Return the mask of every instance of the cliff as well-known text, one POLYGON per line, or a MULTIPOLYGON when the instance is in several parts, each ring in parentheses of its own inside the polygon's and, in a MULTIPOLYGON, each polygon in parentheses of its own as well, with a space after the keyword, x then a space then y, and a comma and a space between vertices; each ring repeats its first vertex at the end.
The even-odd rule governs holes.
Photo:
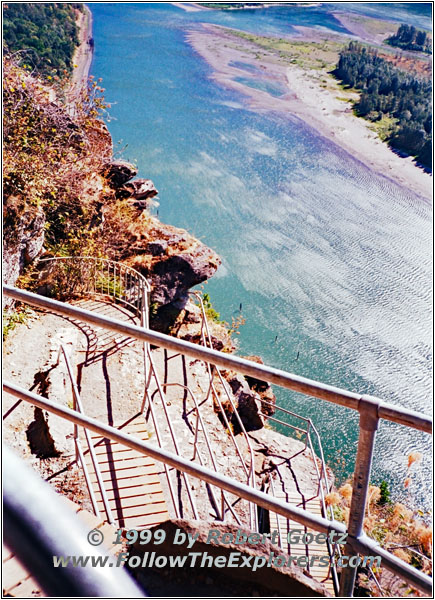
POLYGON ((43 255, 80 255, 103 256, 128 263, 146 276, 151 284, 153 309, 182 305, 190 288, 212 276, 220 264, 220 259, 214 252, 185 231, 162 223, 146 211, 151 200, 158 192, 150 180, 135 178, 137 172, 133 165, 112 159, 112 140, 100 116, 105 107, 100 88, 95 82, 66 105, 61 102, 62 91, 31 75, 11 58, 5 58, 5 75, 4 262, 5 282, 14 285, 25 272, 27 285, 37 286, 37 273, 31 273, 35 260, 43 255))

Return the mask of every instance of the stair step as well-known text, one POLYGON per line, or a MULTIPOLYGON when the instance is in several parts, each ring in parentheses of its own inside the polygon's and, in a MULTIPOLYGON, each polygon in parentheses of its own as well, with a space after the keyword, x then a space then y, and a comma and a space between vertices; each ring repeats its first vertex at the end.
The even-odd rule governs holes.
MULTIPOLYGON (((169 518, 165 500, 158 473, 162 469, 157 466, 152 458, 132 449, 92 433, 92 439, 100 473, 113 517, 121 527, 134 528, 139 526, 146 527, 157 524, 169 518)), ((137 416, 121 426, 121 430, 144 441, 149 438, 142 415, 137 416)), ((105 515, 105 510, 89 450, 86 448, 85 459, 100 512, 105 515)), ((84 435, 82 435, 85 444, 84 435)))

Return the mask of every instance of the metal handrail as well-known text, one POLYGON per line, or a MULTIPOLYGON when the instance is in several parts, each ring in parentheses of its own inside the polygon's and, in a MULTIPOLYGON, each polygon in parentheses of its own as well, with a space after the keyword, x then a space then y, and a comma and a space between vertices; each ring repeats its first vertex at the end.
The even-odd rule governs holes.
MULTIPOLYGON (((168 425, 174 447, 177 455, 181 456, 179 444, 177 436, 168 413, 165 395, 157 373, 151 353, 149 352, 148 356, 150 367, 150 372, 154 378, 157 388, 168 425)), ((192 494, 191 486, 188 479, 188 475, 185 473, 181 473, 184 480, 187 493, 192 509, 195 520, 199 518, 195 500, 192 494)), ((150 404, 152 404, 152 399, 148 396, 150 404)))
MULTIPOLYGON (((256 504, 257 505, 323 533, 347 533, 344 525, 336 521, 330 521, 318 515, 313 514, 306 510, 300 509, 242 483, 185 459, 172 453, 152 445, 110 426, 65 407, 24 389, 9 382, 3 382, 4 391, 14 396, 75 423, 158 461, 166 463, 171 466, 256 504)), ((408 582, 424 592, 430 592, 432 588, 432 579, 379 546, 380 545, 362 532, 358 537, 348 536, 348 544, 354 553, 360 553, 366 555, 372 553, 384 560, 384 567, 394 572, 408 582)))
MULTIPOLYGON (((152 400, 149 395, 149 382, 152 376, 152 372, 150 369, 149 376, 149 380, 145 387, 145 392, 141 410, 141 414, 143 414, 147 423, 149 419, 144 415, 148 406, 153 423, 154 429, 159 447, 163 448, 162 438, 158 421, 156 417, 152 400)), ((167 464, 163 463, 166 478, 176 518, 180 518, 180 514, 175 493, 167 464)))
MULTIPOLYGON (((239 457, 243 468, 248 478, 248 482, 256 490, 255 471, 255 464, 253 448, 245 427, 236 407, 219 368, 215 364, 213 368, 206 362, 209 373, 210 383, 209 392, 212 391, 214 397, 218 404, 219 408, 239 457), (240 449, 227 418, 226 414, 214 385, 213 380, 214 371, 217 373, 219 380, 229 402, 248 447, 250 455, 250 468, 248 472, 242 455, 240 449)), ((198 292, 190 292, 189 295, 194 296, 199 302, 202 315, 201 330, 201 338, 203 346, 207 347, 213 348, 209 326, 202 297, 198 292)), ((251 526, 255 529, 258 525, 258 516, 254 507, 250 505, 250 512, 251 526)))
POLYGON ((421 413, 387 403, 376 397, 355 393, 265 365, 256 363, 232 354, 225 353, 164 334, 147 328, 134 325, 81 308, 5 284, 3 288, 4 294, 12 299, 45 309, 132 337, 132 338, 184 354, 192 358, 200 360, 256 378, 261 379, 285 388, 311 396, 361 412, 366 412, 367 404, 376 403, 378 417, 428 433, 432 433, 432 419, 421 413))
MULTIPOLYGON (((94 445, 88 430, 84 427, 84 432, 101 496, 109 524, 116 524, 112 514, 104 485, 103 480, 96 455, 94 445)), ((71 364, 68 354, 63 344, 61 344, 59 349, 57 365, 59 364, 61 351, 64 357, 72 389, 74 400, 74 409, 83 414, 85 414, 78 389, 75 381, 71 364)), ((91 484, 87 467, 78 437, 78 433, 77 426, 75 426, 74 439, 79 455, 86 482, 95 514, 99 517, 99 512, 93 489, 91 484)))
MULTIPOLYGON (((4 542, 16 556, 19 561, 38 583, 47 597, 56 598, 142 598, 147 596, 147 591, 139 587, 125 568, 117 568, 113 556, 106 552, 104 546, 90 547, 87 537, 89 526, 62 501, 62 496, 56 493, 49 484, 44 481, 21 459, 6 446, 3 450, 3 524, 4 542), (100 568, 95 568, 91 562, 83 563, 78 569, 72 562, 60 568, 53 562, 53 557, 80 556, 88 556, 92 547, 92 556, 101 559, 100 568)), ((27 597, 26 592, 22 591, 22 597, 27 597)), ((8 568, 4 562, 3 569, 8 568)))
MULTIPOLYGON (((56 257, 40 258, 37 264, 46 263, 62 264, 64 268, 73 264, 73 275, 71 279, 71 273, 66 273, 70 278, 67 283, 69 293, 77 292, 111 297, 126 306, 140 319, 140 326, 149 327, 149 296, 151 289, 149 282, 140 272, 126 264, 99 257, 89 256, 54 256, 56 257), (74 270, 78 264, 80 270, 74 270), (79 283, 79 289, 74 289, 79 283)), ((146 383, 148 372, 148 344, 144 341, 144 377, 146 383)), ((50 282, 53 278, 53 274, 50 274, 50 282)))
MULTIPOLYGON (((193 358, 226 368, 300 392, 359 411, 360 421, 358 447, 355 465, 354 482, 348 529, 348 544, 345 548, 347 555, 374 550, 383 560, 385 566, 408 581, 426 591, 430 588, 430 579, 380 547, 364 534, 362 527, 369 483, 375 436, 379 420, 383 418, 430 434, 433 420, 420 413, 386 403, 377 398, 357 394, 264 365, 198 345, 141 327, 129 324, 29 292, 5 285, 4 290, 5 295, 19 301, 50 310, 62 315, 71 316, 88 323, 122 333, 136 339, 182 353, 193 358)), ((351 596, 355 581, 356 567, 345 567, 342 573, 340 595, 351 596)), ((261 492, 239 483, 244 488, 245 498, 252 501, 261 492)), ((220 481, 223 476, 216 473, 209 475, 204 473, 204 479, 212 483, 220 481)), ((322 530, 312 514, 308 525, 315 529, 322 530)), ((260 506, 276 511, 276 505, 261 501, 260 506)), ((191 468, 200 469, 199 465, 186 462, 191 468)))
MULTIPOLYGON (((334 520, 334 515, 331 507, 328 507, 325 501, 325 496, 329 493, 330 489, 326 471, 326 463, 324 457, 323 448, 319 434, 311 419, 303 417, 270 401, 262 400, 262 402, 274 407, 274 409, 298 418, 306 422, 307 426, 306 430, 289 423, 262 413, 266 417, 298 432, 305 433, 305 444, 304 451, 308 446, 310 451, 315 468, 318 483, 317 492, 312 498, 305 499, 306 502, 319 496, 321 506, 323 515, 328 518, 328 511, 330 520, 334 520), (319 473, 317 461, 317 457, 314 451, 310 433, 311 429, 314 433, 317 440, 320 452, 321 469, 319 473)), ((332 571, 332 577, 335 593, 338 594, 338 577, 335 563, 331 560, 329 572, 332 571)), ((328 555, 332 558, 333 552, 330 542, 327 540, 328 555)), ((270 487, 273 495, 275 495, 273 481, 270 473, 269 475, 270 487)), ((326 579, 330 576, 328 572, 326 579)))
MULTIPOLYGON (((129 296, 122 296, 119 292, 123 289, 127 291, 137 285, 138 287, 143 286, 147 292, 151 291, 150 285, 146 278, 138 271, 129 265, 102 257, 88 256, 78 256, 58 256, 38 259, 38 264, 58 261, 63 262, 77 263, 81 261, 95 264, 96 266, 90 279, 88 272, 82 283, 92 283, 92 288, 95 293, 102 293, 119 298, 134 308, 138 308, 141 298, 139 294, 134 294, 129 298, 135 298, 135 303, 128 300, 129 296), (107 276, 106 287, 105 292, 103 282, 98 283, 96 276, 98 271, 107 276), (113 276, 112 285, 110 285, 110 280, 113 276), (97 291, 101 283, 101 291, 97 291), (97 265, 103 265, 102 268, 97 265)), ((85 291, 90 291, 88 287, 85 291)))
MULTIPOLYGON (((217 473, 219 470, 213 450, 211 446, 210 440, 206 426, 203 420, 196 396, 188 386, 176 382, 174 383, 167 383, 161 384, 164 388, 174 386, 180 387, 183 389, 189 394, 193 401, 195 408, 197 419, 196 417, 196 422, 194 442, 194 454, 192 460, 195 460, 197 454, 201 465, 204 463, 197 445, 198 439, 198 425, 201 424, 202 429, 206 443, 207 448, 210 455, 213 468, 217 473)), ((221 490, 222 498, 222 504, 227 504, 228 508, 233 515, 237 523, 242 526, 242 524, 237 514, 226 497, 224 492, 221 490)), ((221 509, 220 520, 224 521, 225 517, 225 511, 224 507, 221 509)), ((209 489, 217 509, 217 503, 212 488, 209 489)))

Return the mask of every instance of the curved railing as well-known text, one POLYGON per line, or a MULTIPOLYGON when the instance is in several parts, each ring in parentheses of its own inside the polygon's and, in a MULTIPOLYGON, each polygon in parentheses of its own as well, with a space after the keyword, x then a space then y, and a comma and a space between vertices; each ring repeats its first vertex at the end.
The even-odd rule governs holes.
POLYGON ((46 272, 42 272, 42 285, 47 295, 66 297, 86 294, 107 296, 123 304, 135 313, 140 319, 141 326, 148 326, 148 295, 150 291, 150 285, 143 275, 128 265, 108 259, 88 256, 67 256, 65 257, 53 257, 40 259, 38 265, 47 264, 46 272))

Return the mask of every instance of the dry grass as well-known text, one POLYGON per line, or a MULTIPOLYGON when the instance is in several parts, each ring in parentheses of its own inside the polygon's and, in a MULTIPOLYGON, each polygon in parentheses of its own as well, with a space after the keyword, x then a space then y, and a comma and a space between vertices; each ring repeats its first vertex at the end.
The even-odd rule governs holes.
MULTIPOLYGON (((369 489, 364 526, 365 533, 402 560, 418 568, 430 576, 432 572, 432 529, 420 519, 417 511, 411 509, 399 502, 382 504, 381 490, 378 486, 370 485, 369 489)), ((346 523, 348 522, 352 493, 352 487, 349 482, 339 487, 338 494, 331 492, 328 504, 333 506, 336 517, 346 523)), ((381 568, 377 575, 386 596, 395 597, 402 585, 399 578, 391 576, 386 570, 381 568)), ((408 457, 408 470, 414 464, 418 464, 422 454, 415 452, 408 457)), ((377 594, 373 581, 368 579, 363 583, 370 588, 372 596, 377 594)), ((420 596, 420 593, 413 589, 407 587, 406 596, 420 596)))

